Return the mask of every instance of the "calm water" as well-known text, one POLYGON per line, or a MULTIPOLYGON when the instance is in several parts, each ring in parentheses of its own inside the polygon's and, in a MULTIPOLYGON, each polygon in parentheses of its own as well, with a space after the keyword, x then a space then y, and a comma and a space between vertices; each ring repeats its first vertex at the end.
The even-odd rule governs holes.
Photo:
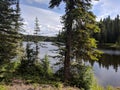
MULTIPOLYGON (((93 68, 93 69, 96 77, 99 83, 103 86, 111 85, 114 86, 120 86, 120 51, 106 50, 102 50, 104 53, 105 54, 101 57, 99 61, 84 61, 88 64, 94 67, 93 68)), ((51 44, 53 43, 50 42, 41 42, 42 45, 41 46, 39 52, 40 50, 40 54, 39 56, 40 58, 44 58, 45 53, 46 54, 50 56, 53 56, 58 55, 56 51, 53 51, 59 48, 51 44)), ((48 58, 50 59, 51 66, 53 66, 54 68, 52 69, 56 70, 56 68, 59 69, 57 68, 59 67, 55 67, 52 65, 55 64, 57 61, 57 59, 53 59, 52 57, 48 58)))
POLYGON ((110 85, 115 86, 120 86, 120 51, 117 51, 117 55, 116 53, 115 55, 116 51, 108 50, 107 51, 105 50, 102 51, 106 51, 105 52, 103 56, 101 57, 99 61, 91 61, 89 62, 93 67, 94 72, 97 79, 100 84, 104 86, 110 85), (107 52, 109 53, 106 53, 107 52))

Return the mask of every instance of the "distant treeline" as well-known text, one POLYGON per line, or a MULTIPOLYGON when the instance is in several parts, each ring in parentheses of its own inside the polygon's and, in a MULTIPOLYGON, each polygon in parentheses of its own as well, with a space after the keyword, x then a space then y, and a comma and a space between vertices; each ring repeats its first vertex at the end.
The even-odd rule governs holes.
POLYGON ((100 20, 99 23, 99 27, 101 30, 101 32, 96 34, 94 34, 94 37, 98 40, 100 44, 107 43, 120 43, 120 22, 119 15, 118 15, 113 19, 111 19, 109 15, 107 18, 105 18, 100 20))
POLYGON ((51 37, 45 36, 41 36, 29 35, 23 35, 23 40, 26 41, 33 41, 37 39, 39 41, 52 41, 52 42, 56 41, 56 37, 51 37))

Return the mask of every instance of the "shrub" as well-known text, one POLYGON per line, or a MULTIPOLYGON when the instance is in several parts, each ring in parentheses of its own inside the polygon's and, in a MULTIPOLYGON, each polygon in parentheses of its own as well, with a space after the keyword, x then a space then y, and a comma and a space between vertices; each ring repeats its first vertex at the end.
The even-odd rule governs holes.
POLYGON ((71 72, 72 76, 70 83, 72 85, 77 87, 82 88, 85 90, 90 90, 91 86, 92 86, 93 78, 93 73, 91 67, 89 66, 82 65, 78 64, 74 64, 71 68, 71 72))
POLYGON ((7 89, 4 85, 0 85, 0 90, 7 90, 7 89))
POLYGON ((48 79, 52 77, 53 76, 53 72, 50 66, 50 63, 47 55, 46 54, 42 62, 43 74, 44 79, 45 78, 49 78, 48 79))

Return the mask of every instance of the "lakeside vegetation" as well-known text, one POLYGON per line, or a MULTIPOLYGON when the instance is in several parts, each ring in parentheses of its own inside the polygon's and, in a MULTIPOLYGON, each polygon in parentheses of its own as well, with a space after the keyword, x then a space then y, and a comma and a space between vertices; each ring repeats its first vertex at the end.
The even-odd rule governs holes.
MULTIPOLYGON (((35 39, 37 38, 38 39, 38 41, 46 41, 46 42, 59 42, 59 41, 61 42, 61 40, 60 40, 62 38, 61 33, 58 34, 58 36, 52 37, 51 36, 35 36, 35 35, 23 35, 23 41, 28 41, 28 40, 32 42, 34 42, 35 39), (61 38, 60 37, 61 37, 61 38)), ((119 43, 98 43, 98 45, 97 44, 98 48, 102 48, 102 49, 112 49, 112 50, 120 50, 120 46, 119 43)), ((62 42, 64 42, 63 40, 62 42)))
POLYGON ((23 41, 29 41, 27 40, 34 42, 35 39, 39 40, 37 41, 42 41, 55 42, 56 41, 56 37, 48 36, 41 36, 29 35, 23 35, 23 41))
POLYGON ((105 44, 100 44, 99 43, 98 48, 111 50, 120 50, 120 45, 115 43, 103 43, 105 44))
MULTIPOLYGON (((116 89, 110 86, 104 88, 98 84, 93 73, 92 67, 89 66, 82 63, 82 60, 98 60, 101 56, 102 52, 98 50, 97 49, 97 42, 93 36, 93 33, 99 33, 102 28, 98 24, 99 23, 95 21, 95 16, 90 10, 92 6, 91 4, 91 0, 83 0, 79 1, 75 0, 70 0, 69 2, 66 0, 50 0, 49 7, 51 8, 58 7, 62 1, 65 3, 65 13, 62 17, 63 25, 64 25, 63 32, 61 32, 55 37, 39 36, 40 29, 39 25, 39 21, 37 17, 35 19, 34 31, 34 35, 24 35, 20 34, 23 23, 23 20, 20 15, 21 15, 19 4, 19 0, 1 0, 0 3, 0 21, 1 19, 0 26, 0 90, 8 90, 8 88, 12 88, 12 90, 16 84, 18 88, 23 88, 18 86, 24 86, 24 85, 29 88, 29 87, 33 90, 34 90, 41 87, 46 90, 50 88, 49 87, 53 90, 53 89, 66 90, 114 90, 116 89), (41 42, 42 41, 51 41, 55 43, 59 48, 59 56, 57 56, 59 62, 56 63, 62 67, 57 71, 55 72, 50 65, 50 63, 48 55, 45 55, 43 59, 39 59, 39 54, 41 54, 39 51, 40 47, 39 42, 41 42), (24 49, 22 44, 25 40, 26 44, 26 48, 24 49), (48 87, 45 86, 48 85, 48 87)), ((117 39, 114 43, 116 44, 112 46, 110 44, 109 46, 114 48, 118 47, 119 49, 119 39, 117 39)), ((108 40, 108 38, 106 35, 105 38, 107 37, 108 40)), ((103 43, 107 43, 109 42, 105 42, 103 43)))

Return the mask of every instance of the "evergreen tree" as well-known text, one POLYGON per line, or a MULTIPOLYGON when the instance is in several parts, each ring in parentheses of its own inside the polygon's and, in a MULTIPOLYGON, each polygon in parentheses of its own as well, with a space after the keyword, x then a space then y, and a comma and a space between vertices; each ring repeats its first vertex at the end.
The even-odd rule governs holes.
MULTIPOLYGON (((50 8, 54 8, 55 6, 59 6, 59 5, 62 1, 66 4, 65 6, 65 10, 66 14, 64 15, 62 19, 63 19, 65 34, 65 52, 64 69, 64 73, 65 81, 69 80, 70 78, 70 68, 71 64, 70 63, 72 59, 72 57, 76 57, 81 59, 78 60, 81 60, 87 58, 93 59, 97 59, 98 54, 97 53, 98 51, 92 49, 95 48, 96 48, 96 40, 91 37, 91 33, 96 32, 100 29, 96 26, 95 17, 92 12, 89 11, 89 10, 91 7, 91 0, 51 0, 50 3, 50 8)), ((80 62, 78 61, 77 61, 78 63, 80 62)))
POLYGON ((43 77, 45 78, 49 78, 52 74, 52 69, 51 69, 49 60, 47 55, 45 55, 44 60, 42 62, 42 66, 44 71, 43 72, 43 77))
POLYGON ((118 15, 113 19, 111 19, 109 15, 106 19, 105 17, 104 19, 99 21, 98 24, 99 22, 99 27, 101 30, 102 31, 98 34, 94 34, 94 37, 98 40, 100 44, 109 43, 114 43, 119 42, 120 30, 120 22, 119 15, 118 15))
POLYGON ((33 65, 35 62, 36 56, 35 51, 31 48, 31 44, 28 40, 26 47, 26 59, 28 63, 26 66, 33 65))
POLYGON ((18 56, 18 52, 19 52, 21 37, 20 30, 21 24, 22 26, 20 15, 19 0, 0 0, 0 22, 1 20, 0 25, 0 59, 1 63, 4 62, 10 62, 11 59, 19 57, 18 56))
POLYGON ((38 40, 39 42, 38 38, 40 30, 39 23, 39 21, 37 17, 36 16, 35 23, 34 34, 36 37, 34 41, 35 45, 36 55, 36 62, 38 59, 38 54, 41 52, 37 51, 41 48, 39 48, 39 44, 38 40))

